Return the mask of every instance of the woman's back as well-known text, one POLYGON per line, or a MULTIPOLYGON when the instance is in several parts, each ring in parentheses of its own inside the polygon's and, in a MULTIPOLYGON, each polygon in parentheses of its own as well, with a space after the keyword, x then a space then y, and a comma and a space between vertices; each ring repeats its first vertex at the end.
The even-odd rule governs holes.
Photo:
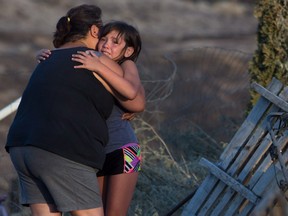
POLYGON ((108 135, 106 121, 111 112, 113 104, 113 100, 112 96, 94 76, 90 71, 83 69, 74 69, 75 62, 71 61, 72 54, 80 50, 84 51, 88 48, 81 48, 60 49, 53 51, 51 56, 45 61, 39 64, 33 73, 25 90, 14 121, 10 129, 7 142, 7 146, 13 146, 32 145, 58 154, 74 161, 98 168, 101 167, 105 157, 103 146, 108 142, 108 135))

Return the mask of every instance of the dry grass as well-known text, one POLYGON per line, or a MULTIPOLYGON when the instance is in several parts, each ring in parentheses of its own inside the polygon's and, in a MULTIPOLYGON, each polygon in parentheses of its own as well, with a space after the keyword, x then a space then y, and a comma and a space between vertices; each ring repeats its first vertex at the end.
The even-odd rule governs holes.
POLYGON ((181 161, 176 161, 173 157, 165 142, 151 125, 139 118, 134 123, 142 148, 143 156, 142 170, 138 182, 136 190, 129 213, 129 215, 165 215, 182 200, 188 195, 193 192, 194 187, 201 181, 206 174, 205 170, 201 169, 198 164, 198 156, 191 156, 192 161, 187 161, 184 159, 181 161))

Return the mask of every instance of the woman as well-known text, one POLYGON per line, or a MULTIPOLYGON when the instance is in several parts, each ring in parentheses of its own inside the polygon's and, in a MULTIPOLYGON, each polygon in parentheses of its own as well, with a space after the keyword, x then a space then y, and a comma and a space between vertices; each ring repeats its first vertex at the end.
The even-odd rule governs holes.
MULTIPOLYGON (((93 71, 108 83, 103 83, 107 88, 112 87, 116 97, 122 95, 118 100, 121 104, 116 102, 110 116, 107 120, 107 124, 109 133, 109 143, 105 146, 106 156, 103 168, 97 173, 100 189, 102 194, 105 216, 126 216, 133 195, 140 169, 141 155, 140 146, 130 122, 123 118, 127 113, 127 109, 131 112, 142 112, 145 106, 145 93, 139 77, 136 61, 141 51, 141 38, 139 33, 133 26, 121 21, 114 21, 106 24, 101 28, 97 48, 98 51, 112 59, 120 65, 124 73, 120 75, 111 71, 104 70, 106 66, 102 63, 102 54, 91 51, 79 51, 78 54, 74 54, 72 60, 82 64, 74 66, 74 68, 84 68, 93 71)), ((38 61, 45 60, 51 54, 49 50, 43 49, 37 56, 38 61)))
MULTIPOLYGON (((75 63, 71 59, 72 54, 78 51, 85 51, 95 48, 98 41, 98 32, 102 24, 100 7, 92 5, 81 5, 68 11, 67 15, 62 17, 58 21, 53 43, 57 49, 53 50, 49 59, 39 64, 34 71, 24 92, 17 113, 8 133, 6 149, 9 153, 14 166, 18 174, 21 194, 20 198, 21 204, 30 206, 32 215, 47 215, 60 216, 62 212, 68 212, 76 216, 92 215, 103 216, 103 209, 98 185, 96 179, 95 171, 102 168, 105 157, 104 145, 108 142, 108 133, 106 121, 112 110, 113 104, 113 97, 95 77, 91 72, 85 69, 74 70, 75 63)), ((102 60, 110 65, 105 70, 122 71, 119 65, 103 55, 102 60)))

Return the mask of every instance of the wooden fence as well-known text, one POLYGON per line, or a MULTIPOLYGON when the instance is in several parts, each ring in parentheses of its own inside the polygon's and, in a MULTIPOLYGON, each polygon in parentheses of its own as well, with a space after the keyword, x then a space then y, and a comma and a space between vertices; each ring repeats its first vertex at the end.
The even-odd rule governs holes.
POLYGON ((215 165, 204 158, 200 159, 200 164, 208 169, 209 173, 187 205, 182 213, 182 216, 204 215, 211 216, 224 215, 222 216, 247 215, 259 216, 270 215, 288 215, 287 206, 287 202, 285 194, 288 186, 288 177, 286 167, 288 160, 288 134, 287 130, 288 120, 288 87, 286 87, 278 80, 274 78, 267 88, 267 89, 253 82, 252 87, 260 94, 260 98, 221 155, 219 161, 215 165))

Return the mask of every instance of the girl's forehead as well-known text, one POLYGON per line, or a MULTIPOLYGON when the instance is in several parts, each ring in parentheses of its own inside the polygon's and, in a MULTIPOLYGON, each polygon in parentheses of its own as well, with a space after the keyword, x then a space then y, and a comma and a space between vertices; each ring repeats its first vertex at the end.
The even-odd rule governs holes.
POLYGON ((118 37, 119 35, 120 37, 120 32, 117 30, 113 30, 109 32, 108 32, 107 36, 109 33, 109 35, 113 35, 118 37))
POLYGON ((123 31, 115 29, 112 29, 108 32, 104 33, 107 37, 107 35, 119 38, 124 36, 125 34, 123 31))
POLYGON ((124 34, 117 30, 113 30, 111 31, 105 35, 103 36, 114 40, 115 39, 119 42, 125 41, 124 36, 124 34))

